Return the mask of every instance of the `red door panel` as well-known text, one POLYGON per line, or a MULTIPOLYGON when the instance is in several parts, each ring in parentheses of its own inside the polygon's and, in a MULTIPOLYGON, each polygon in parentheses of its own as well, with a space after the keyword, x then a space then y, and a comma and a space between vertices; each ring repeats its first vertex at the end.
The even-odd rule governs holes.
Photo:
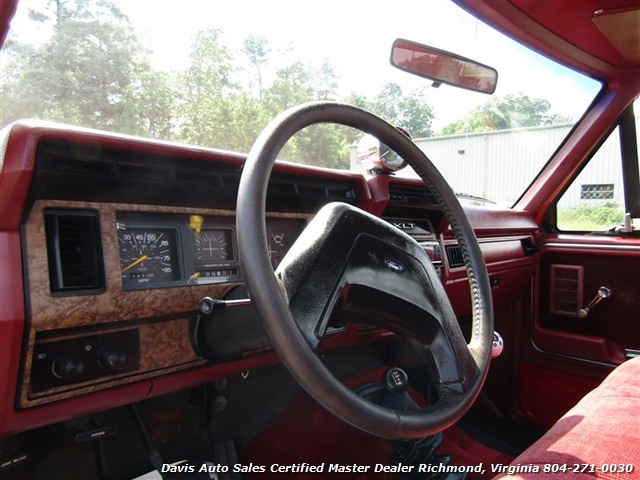
POLYGON ((539 251, 534 284, 532 316, 529 333, 519 373, 519 401, 521 410, 531 421, 549 427, 585 394, 593 388, 617 365, 625 361, 635 351, 640 351, 640 240, 607 237, 606 236, 548 236, 538 239, 539 251), (612 292, 611 297, 594 306, 583 319, 576 313, 591 301, 601 286, 607 286, 612 292))
POLYGON ((544 352, 554 353, 583 360, 612 364, 619 364, 635 351, 640 350, 640 245, 567 244, 553 243, 542 248, 539 263, 532 339, 535 346, 544 352), (599 288, 605 286, 612 292, 611 297, 594 306, 583 319, 578 314, 578 310, 585 307, 596 295, 599 288))

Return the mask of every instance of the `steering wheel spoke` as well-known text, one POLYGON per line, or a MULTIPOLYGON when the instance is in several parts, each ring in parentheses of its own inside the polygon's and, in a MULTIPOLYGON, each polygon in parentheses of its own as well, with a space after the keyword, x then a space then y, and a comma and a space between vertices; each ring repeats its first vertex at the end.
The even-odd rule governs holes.
POLYGON ((338 295, 338 285, 351 247, 349 237, 339 238, 337 224, 341 220, 332 210, 325 208, 318 213, 298 238, 279 265, 276 274, 295 322, 311 348, 315 350, 325 334, 330 314, 338 295))

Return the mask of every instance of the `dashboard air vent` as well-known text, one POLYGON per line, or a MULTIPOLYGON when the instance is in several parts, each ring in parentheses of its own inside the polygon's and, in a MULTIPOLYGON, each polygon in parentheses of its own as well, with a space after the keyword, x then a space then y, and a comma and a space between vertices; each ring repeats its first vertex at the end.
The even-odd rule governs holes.
POLYGON ((114 176, 113 166, 110 162, 102 161, 89 161, 80 159, 76 159, 68 157, 53 157, 51 163, 52 170, 58 173, 63 173, 69 175, 84 175, 105 177, 114 176))
POLYGON ((426 188, 417 188, 400 186, 391 184, 393 185, 389 185, 389 204, 413 206, 438 206, 438 203, 433 195, 426 190, 426 188))
POLYGON ((321 203, 332 201, 340 201, 350 203, 354 203, 356 196, 355 187, 352 183, 333 182, 321 179, 315 180, 284 176, 275 173, 270 180, 268 191, 269 195, 294 195, 314 198, 321 203))
POLYGON ((216 173, 209 173, 194 169, 176 169, 174 172, 174 179, 179 184, 186 184, 206 187, 204 188, 219 187, 221 184, 220 176, 216 173))
POLYGON ((455 268, 464 266, 464 261, 461 249, 458 245, 450 245, 445 247, 447 257, 449 266, 449 268, 455 268))
POLYGON ((119 177, 125 179, 149 182, 171 182, 171 170, 170 168, 158 165, 140 165, 124 163, 121 163, 117 165, 119 177))
POLYGON ((98 215, 96 211, 74 210, 46 210, 45 214, 46 236, 51 293, 61 294, 95 293, 104 289, 105 284, 103 259, 98 215))
POLYGON ((578 310, 582 307, 583 287, 583 267, 574 265, 559 265, 555 264, 551 266, 551 297, 550 310, 552 314, 573 317, 578 317, 578 310))
MULTIPOLYGON (((224 209, 235 209, 242 167, 241 157, 222 152, 212 152, 205 160, 192 158, 191 151, 184 150, 184 157, 171 154, 162 154, 115 148, 97 147, 80 143, 42 140, 38 146, 33 190, 38 192, 38 198, 123 203, 131 203, 224 209)), ((273 211, 304 213, 314 213, 328 202, 337 201, 356 204, 361 177, 341 174, 319 173, 312 175, 279 170, 278 166, 269 179, 268 208, 273 211)), ((414 188, 417 193, 425 193, 420 188, 414 188)))

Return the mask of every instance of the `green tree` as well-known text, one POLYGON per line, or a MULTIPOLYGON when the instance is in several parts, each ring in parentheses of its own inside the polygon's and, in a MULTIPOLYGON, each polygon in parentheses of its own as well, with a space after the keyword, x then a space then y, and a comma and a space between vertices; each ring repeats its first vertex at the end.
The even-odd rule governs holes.
POLYGON ((247 92, 243 91, 238 91, 231 96, 226 103, 228 109, 226 113, 227 125, 225 144, 221 145, 211 144, 219 147, 222 146, 227 149, 245 153, 248 153, 256 139, 267 124, 269 120, 262 106, 258 100, 247 92))
POLYGON ((371 101, 367 97, 362 94, 356 92, 352 92, 345 100, 346 103, 366 110, 371 110, 371 101))
POLYGON ((232 57, 228 49, 221 41, 221 31, 217 29, 207 29, 198 32, 195 36, 190 53, 190 63, 187 69, 179 75, 178 81, 181 94, 178 107, 178 121, 180 125, 179 138, 184 141, 201 145, 212 145, 222 148, 229 148, 224 140, 232 133, 230 125, 230 116, 233 109, 229 102, 229 96, 239 88, 231 80, 233 72, 232 57))
POLYGON ((318 100, 335 100, 337 97, 338 86, 335 68, 327 58, 323 58, 320 67, 313 71, 312 75, 313 87, 312 87, 315 92, 315 98, 318 100))
POLYGON ((258 87, 258 98, 262 101, 263 89, 263 74, 264 68, 268 65, 268 61, 267 57, 271 50, 268 46, 268 42, 266 38, 262 36, 253 36, 253 35, 244 40, 243 51, 256 72, 258 87))
MULTIPOLYGON (((314 100, 328 100, 337 98, 337 91, 338 85, 334 67, 328 59, 323 59, 318 67, 312 67, 298 61, 276 70, 276 79, 270 87, 266 89, 263 98, 263 103, 268 119, 272 118, 283 110, 302 103, 314 100)), ((283 148, 279 155, 281 159, 307 164, 332 168, 349 169, 349 152, 350 138, 355 135, 346 127, 333 124, 321 124, 308 127, 295 134, 283 148)))
POLYGON ((550 113, 551 105, 548 100, 540 98, 532 98, 522 93, 508 94, 503 97, 493 97, 484 104, 474 109, 467 117, 450 123, 444 127, 440 134, 442 135, 461 134, 465 133, 548 125, 570 121, 569 117, 550 113))
POLYGON ((310 165, 339 169, 349 169, 349 143, 345 134, 346 127, 334 124, 317 124, 305 128, 293 136, 286 146, 280 158, 310 165))
MULTIPOLYGON (((297 61, 289 65, 279 68, 276 72, 276 78, 271 86, 265 90, 263 98, 262 107, 269 121, 281 112, 291 107, 314 99, 314 91, 310 84, 310 75, 308 70, 302 62, 297 61)), ((305 159, 308 159, 308 153, 304 149, 298 148, 295 140, 290 140, 283 148, 280 154, 279 158, 297 162, 305 163, 305 159)))
MULTIPOLYGON (((362 94, 354 92, 350 92, 352 93, 343 101, 346 103, 353 106, 358 107, 364 110, 373 111, 372 107, 371 102, 367 97, 362 94)), ((362 137, 364 133, 355 129, 349 129, 346 133, 346 138, 348 145, 357 144, 362 137)))
MULTIPOLYGON (((222 32, 216 28, 197 32, 191 45, 189 65, 181 72, 154 71, 127 19, 114 4, 102 1, 88 2, 81 0, 51 0, 30 11, 31 20, 52 29, 52 39, 39 48, 10 37, 3 53, 0 89, 3 123, 28 116, 98 128, 246 152, 270 119, 287 108, 307 101, 338 99, 337 71, 327 58, 311 64, 295 61, 275 69, 269 62, 270 48, 265 37, 251 36, 245 40, 242 50, 257 82, 258 94, 251 94, 255 80, 247 80, 247 71, 242 69, 224 42, 222 32), (265 78, 274 78, 270 85, 265 78)), ((361 132, 335 125, 318 125, 305 129, 294 136, 280 154, 280 158, 315 165, 348 168, 349 145, 358 141, 361 132)), ((391 122, 409 129, 415 137, 431 135, 432 111, 422 102, 420 90, 405 96, 398 84, 387 84, 373 100, 353 95, 354 103, 381 115, 391 122)))
POLYGON ((19 53, 20 60, 9 68, 10 75, 3 75, 1 90, 3 101, 2 122, 6 123, 18 118, 31 117, 59 121, 108 130, 120 130, 135 124, 137 132, 143 128, 132 115, 136 110, 133 105, 138 99, 142 85, 137 76, 150 70, 145 51, 139 43, 126 16, 113 3, 57 0, 41 10, 31 10, 30 19, 52 26, 52 38, 38 49, 17 41, 11 43, 10 48, 19 53), (23 55, 29 47, 32 51, 31 55, 23 55))
POLYGON ((281 68, 276 71, 276 79, 273 83, 264 93, 263 102, 266 110, 272 117, 288 108, 315 99, 314 91, 311 85, 311 77, 309 72, 305 65, 299 61, 281 68))
POLYGON ((397 121, 397 125, 402 126, 408 130, 414 138, 421 138, 433 136, 432 123, 434 116, 433 112, 430 106, 424 102, 423 88, 414 91, 409 95, 402 98, 400 104, 400 115, 397 121))
POLYGON ((348 103, 370 111, 394 125, 402 127, 409 131, 414 139, 433 136, 432 125, 434 116, 432 108, 424 101, 424 89, 417 89, 408 94, 404 93, 400 85, 393 81, 384 85, 379 93, 371 100, 360 94, 352 93, 347 99, 348 103))
POLYGON ((136 85, 131 87, 130 96, 132 101, 127 104, 127 118, 132 118, 132 123, 126 131, 132 134, 146 135, 158 139, 171 139, 175 134, 176 109, 175 99, 178 95, 172 75, 166 72, 153 71, 149 68, 145 68, 137 74, 136 85))

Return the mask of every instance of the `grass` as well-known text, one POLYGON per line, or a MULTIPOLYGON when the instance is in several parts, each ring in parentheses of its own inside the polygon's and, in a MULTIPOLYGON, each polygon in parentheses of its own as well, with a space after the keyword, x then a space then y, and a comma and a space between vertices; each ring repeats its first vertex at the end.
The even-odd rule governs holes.
POLYGON ((624 222, 624 209, 618 203, 610 203, 594 206, 590 204, 582 203, 575 206, 562 208, 557 206, 557 226, 559 230, 566 231, 606 231, 624 222))

